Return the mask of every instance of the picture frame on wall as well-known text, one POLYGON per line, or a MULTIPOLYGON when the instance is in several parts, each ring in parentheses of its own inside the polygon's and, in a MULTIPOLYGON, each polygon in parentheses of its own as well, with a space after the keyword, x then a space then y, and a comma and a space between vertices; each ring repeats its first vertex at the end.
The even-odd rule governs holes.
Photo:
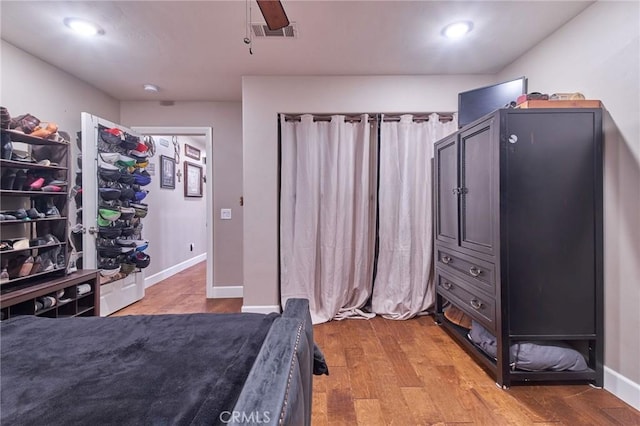
POLYGON ((176 175, 175 170, 176 162, 175 164, 175 159, 167 156, 161 155, 160 158, 160 173, 161 177, 160 182, 160 188, 175 189, 175 179, 176 175))
POLYGON ((184 193, 185 197, 203 197, 203 169, 201 166, 188 162, 184 162, 184 193))
POLYGON ((184 145, 185 151, 185 156, 199 161, 201 158, 201 153, 200 149, 199 149, 187 144, 184 145))

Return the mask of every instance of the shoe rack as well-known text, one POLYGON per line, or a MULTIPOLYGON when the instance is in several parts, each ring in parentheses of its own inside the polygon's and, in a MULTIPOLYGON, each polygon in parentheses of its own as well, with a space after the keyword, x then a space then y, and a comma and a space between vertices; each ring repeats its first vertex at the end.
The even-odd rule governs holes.
POLYGON ((53 279, 52 275, 66 275, 68 260, 67 240, 68 236, 67 208, 69 189, 69 175, 68 171, 69 145, 68 141, 49 140, 9 130, 1 129, 2 135, 3 153, 0 165, 2 176, 0 188, 0 221, 2 245, 0 252, 0 268, 2 272, 0 287, 3 293, 18 285, 53 279), (5 150, 7 143, 11 148, 5 150))
POLYGON ((146 169, 148 158, 153 154, 145 152, 147 148, 142 146, 142 138, 133 131, 121 125, 87 113, 82 113, 81 162, 81 195, 75 199, 82 203, 81 227, 87 231, 82 234, 83 267, 99 269, 101 315, 106 316, 143 298, 145 293, 144 269, 149 266, 151 258, 145 252, 149 242, 143 238, 143 219, 147 214, 148 206, 143 201, 149 191, 145 189, 152 179, 146 169))
POLYGON ((9 292, 3 292, 0 296, 0 320, 5 320, 20 315, 33 315, 51 318, 73 317, 80 316, 100 316, 100 302, 98 274, 97 270, 81 270, 64 277, 55 278, 42 282, 32 284, 26 283, 19 284, 9 292))

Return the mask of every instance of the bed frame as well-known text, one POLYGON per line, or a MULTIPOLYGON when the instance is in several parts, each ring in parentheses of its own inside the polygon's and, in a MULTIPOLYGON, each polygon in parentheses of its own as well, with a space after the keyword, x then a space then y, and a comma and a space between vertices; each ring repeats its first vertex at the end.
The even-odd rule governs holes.
POLYGON ((313 363, 313 330, 307 299, 288 299, 282 317, 275 320, 266 338, 230 417, 235 415, 236 424, 249 425, 258 424, 281 425, 311 425, 311 418, 313 363), (253 413, 254 419, 249 418, 253 413))

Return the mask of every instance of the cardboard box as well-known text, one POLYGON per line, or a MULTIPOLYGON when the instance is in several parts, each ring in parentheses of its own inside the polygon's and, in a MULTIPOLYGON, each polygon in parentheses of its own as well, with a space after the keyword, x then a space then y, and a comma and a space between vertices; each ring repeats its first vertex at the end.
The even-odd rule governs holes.
POLYGON ((517 106, 517 108, 527 109, 528 108, 602 108, 602 104, 600 100, 528 100, 517 106))

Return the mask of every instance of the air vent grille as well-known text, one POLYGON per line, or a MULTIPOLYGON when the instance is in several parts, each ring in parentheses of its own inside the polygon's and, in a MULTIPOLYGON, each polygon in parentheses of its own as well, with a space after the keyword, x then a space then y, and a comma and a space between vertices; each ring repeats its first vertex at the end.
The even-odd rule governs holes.
POLYGON ((295 23, 291 23, 291 24, 281 29, 277 30, 270 30, 266 24, 262 23, 252 23, 251 25, 253 36, 257 38, 297 38, 297 29, 295 23))

